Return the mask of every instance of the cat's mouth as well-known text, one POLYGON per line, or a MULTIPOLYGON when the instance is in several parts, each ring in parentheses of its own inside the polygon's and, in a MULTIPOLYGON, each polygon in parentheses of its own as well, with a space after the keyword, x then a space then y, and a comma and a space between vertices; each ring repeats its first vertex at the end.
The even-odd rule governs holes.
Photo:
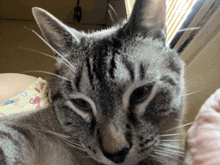
POLYGON ((151 154, 154 150, 154 148, 158 145, 160 141, 159 141, 158 137, 154 136, 156 137, 152 137, 144 141, 146 143, 136 143, 136 145, 134 145, 129 149, 125 149, 120 152, 116 155, 107 155, 104 153, 103 153, 105 157, 111 161, 112 161, 113 164, 111 165, 141 165, 146 164, 146 159, 147 161, 147 162, 152 158, 151 155, 153 154, 151 154))
POLYGON ((142 152, 137 152, 138 149, 135 146, 134 148, 130 149, 125 149, 119 152, 117 155, 115 154, 102 153, 100 156, 100 159, 95 159, 103 165, 143 165, 144 160, 146 160, 149 156, 150 158, 149 154, 151 150, 150 147, 146 147, 141 149, 139 147, 139 149, 142 152))

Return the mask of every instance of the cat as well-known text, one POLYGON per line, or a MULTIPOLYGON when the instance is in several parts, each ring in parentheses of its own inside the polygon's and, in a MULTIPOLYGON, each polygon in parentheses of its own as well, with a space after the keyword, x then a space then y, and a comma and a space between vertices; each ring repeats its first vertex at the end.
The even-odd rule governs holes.
POLYGON ((47 108, 0 118, 0 164, 7 165, 35 165, 39 164, 52 165, 140 165, 144 164, 157 165, 174 165, 181 164, 181 158, 182 154, 180 142, 181 141, 179 125, 184 113, 184 64, 175 51, 166 46, 165 21, 165 0, 136 0, 132 13, 129 19, 121 24, 108 29, 88 34, 69 27, 43 9, 35 7, 32 9, 35 19, 48 43, 57 56, 57 68, 49 83, 52 103, 47 108))

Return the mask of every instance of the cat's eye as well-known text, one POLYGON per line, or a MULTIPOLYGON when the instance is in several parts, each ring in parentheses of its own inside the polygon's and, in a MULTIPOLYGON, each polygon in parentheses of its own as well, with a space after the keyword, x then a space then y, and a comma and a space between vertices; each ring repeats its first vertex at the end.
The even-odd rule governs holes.
POLYGON ((89 113, 89 111, 90 113, 92 109, 89 103, 82 99, 72 99, 71 101, 75 106, 81 110, 82 110, 89 113))
POLYGON ((130 98, 130 102, 133 103, 140 103, 144 101, 150 94, 151 91, 153 87, 153 85, 145 85, 147 86, 143 86, 138 88, 134 90, 130 98))

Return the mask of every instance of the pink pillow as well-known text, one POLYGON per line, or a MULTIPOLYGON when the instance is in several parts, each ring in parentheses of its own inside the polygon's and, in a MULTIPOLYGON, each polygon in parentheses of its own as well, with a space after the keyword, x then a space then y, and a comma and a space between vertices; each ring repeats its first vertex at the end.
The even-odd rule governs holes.
POLYGON ((220 165, 220 89, 218 89, 215 93, 210 96, 202 106, 196 118, 194 123, 188 131, 188 142, 191 146, 192 160, 192 165, 220 165))

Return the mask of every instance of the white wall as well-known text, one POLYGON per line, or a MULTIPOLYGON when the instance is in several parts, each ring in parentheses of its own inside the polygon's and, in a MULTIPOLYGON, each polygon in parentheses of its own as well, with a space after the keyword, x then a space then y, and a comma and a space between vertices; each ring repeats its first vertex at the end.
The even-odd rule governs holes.
POLYGON ((181 54, 180 56, 186 63, 185 75, 186 85, 186 114, 185 118, 187 123, 193 121, 201 106, 205 101, 216 89, 220 88, 220 18, 220 9, 218 9, 200 32, 196 36, 181 54))

